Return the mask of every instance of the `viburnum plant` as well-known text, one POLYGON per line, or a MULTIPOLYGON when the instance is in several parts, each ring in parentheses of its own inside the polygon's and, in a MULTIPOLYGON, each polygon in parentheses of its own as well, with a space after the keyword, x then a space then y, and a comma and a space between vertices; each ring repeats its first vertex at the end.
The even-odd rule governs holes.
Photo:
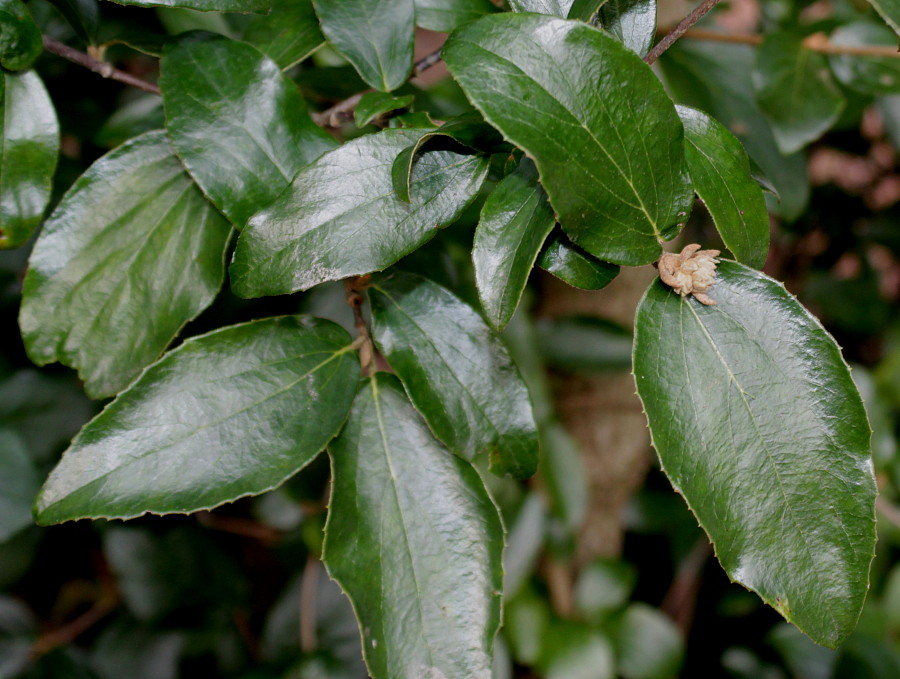
MULTIPOLYGON (((711 539, 722 568, 818 643, 834 648, 853 630, 864 601, 875 541, 875 489, 867 415, 836 342, 779 282, 761 273, 770 246, 765 186, 772 208, 788 216, 804 199, 786 171, 800 150, 836 123, 853 87, 893 93, 899 86, 890 31, 871 12, 859 21, 801 30, 772 22, 752 63, 753 101, 737 90, 720 95, 691 86, 709 53, 682 53, 662 65, 669 91, 651 65, 718 2, 707 0, 656 43, 656 0, 510 0, 508 8, 479 0, 123 0, 124 4, 254 13, 237 38, 195 31, 165 38, 124 36, 118 40, 160 57, 158 87, 105 63, 90 3, 54 2, 91 49, 87 55, 41 34, 21 0, 0 0, 3 127, 0 242, 7 248, 28 243, 48 207, 60 140, 52 101, 30 65, 44 49, 163 98, 164 128, 136 135, 95 162, 62 197, 39 231, 25 277, 20 322, 27 353, 36 364, 59 362, 77 369, 89 396, 114 399, 74 439, 35 501, 38 523, 196 512, 275 488, 327 449, 333 476, 322 559, 354 605, 369 673, 377 679, 488 677, 502 608, 504 528, 484 480, 487 474, 528 478, 537 471, 542 441, 527 386, 498 333, 513 317, 535 265, 574 286, 599 290, 625 267, 657 265, 660 273, 637 308, 632 369, 662 467, 711 539), (278 316, 220 328, 167 347, 218 295, 226 275, 231 292, 247 300, 292 293, 343 280, 355 320, 355 336, 333 321, 306 315, 278 316), (481 208, 471 250, 478 306, 401 261, 459 220, 477 199, 481 208), (325 43, 350 63, 369 89, 311 115, 290 74, 325 43), (442 121, 403 87, 441 59, 474 109, 442 121), (695 243, 663 253, 693 212, 696 194, 714 221, 728 254, 695 243), (415 26, 451 34, 440 52, 414 63, 415 26), (738 121, 729 106, 742 95, 760 117, 738 121)), ((893 2, 871 2, 896 31, 900 16, 893 2)))

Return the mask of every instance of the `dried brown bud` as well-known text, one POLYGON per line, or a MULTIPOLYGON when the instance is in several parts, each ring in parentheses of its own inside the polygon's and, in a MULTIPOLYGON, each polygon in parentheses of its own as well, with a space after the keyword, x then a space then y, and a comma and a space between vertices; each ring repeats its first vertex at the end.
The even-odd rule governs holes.
POLYGON ((700 244, 691 244, 684 247, 680 253, 663 253, 659 260, 658 267, 660 277, 663 282, 671 287, 679 294, 683 296, 691 294, 699 301, 706 305, 713 305, 717 303, 705 294, 711 288, 715 281, 717 263, 720 250, 700 250, 700 244))

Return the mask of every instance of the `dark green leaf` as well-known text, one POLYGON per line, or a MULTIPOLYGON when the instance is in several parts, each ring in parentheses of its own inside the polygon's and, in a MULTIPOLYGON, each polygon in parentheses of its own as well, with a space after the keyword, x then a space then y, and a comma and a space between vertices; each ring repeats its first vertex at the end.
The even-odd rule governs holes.
POLYGON ((863 405, 836 344, 815 319, 777 282, 738 263, 722 262, 710 294, 717 306, 703 306, 691 298, 682 298, 658 281, 650 287, 637 312, 634 371, 657 451, 672 485, 682 494, 716 546, 716 554, 729 576, 757 593, 816 642, 833 648, 854 628, 867 590, 867 574, 874 551, 874 482, 869 445, 870 431, 863 405))
POLYGON ((39 521, 46 524, 87 517, 129 518, 146 513, 193 512, 275 487, 313 459, 335 435, 345 419, 358 378, 358 364, 350 352, 350 336, 332 322, 306 317, 280 317, 228 327, 187 341, 145 371, 137 381, 82 430, 47 481, 36 504, 39 521))
POLYGON ((769 237, 769 221, 762 190, 752 176, 749 160, 740 142, 725 127, 701 111, 686 107, 677 107, 685 130, 685 151, 689 169, 695 190, 707 207, 725 244, 738 261, 755 268, 762 268, 768 255, 769 237))
POLYGON ((299 173, 291 187, 268 209, 256 215, 239 239, 230 273, 233 289, 243 297, 283 294, 306 289, 323 282, 381 270, 430 240, 441 228, 453 222, 478 191, 487 173, 487 159, 445 151, 422 153, 413 171, 412 203, 405 203, 395 196, 390 172, 397 154, 418 139, 426 130, 396 129, 360 137, 327 154, 299 173))
POLYGON ((40 485, 40 480, 33 461, 20 437, 14 432, 3 427, 0 431, 0 544, 33 523, 31 509, 32 503, 40 485))
POLYGON ((800 153, 783 156, 779 150, 769 124, 763 116, 755 100, 751 78, 755 57, 755 48, 743 45, 729 45, 700 41, 680 41, 659 60, 668 85, 678 101, 705 111, 727 126, 744 144, 750 157, 760 166, 764 174, 775 185, 781 201, 773 207, 776 212, 787 219, 796 219, 804 210, 809 199, 809 185, 805 155, 800 153))
POLYGON ((531 160, 523 159, 517 170, 503 178, 485 202, 475 236, 472 252, 479 295, 488 320, 496 328, 500 329, 508 323, 516 309, 540 249, 555 224, 554 214, 538 181, 537 171, 531 160))
POLYGON ((96 44, 99 27, 99 9, 97 0, 48 0, 63 16, 73 29, 80 39, 89 44, 96 44))
POLYGON ((92 665, 102 679, 121 679, 125 677, 132 679, 176 679, 178 672, 178 662, 187 641, 185 633, 180 631, 158 631, 133 622, 126 618, 120 618, 110 625, 106 626, 92 647, 92 665))
POLYGON ((468 459, 479 453, 487 453, 494 473, 526 477, 534 473, 538 460, 538 439, 527 388, 502 343, 475 311, 444 288, 426 279, 409 274, 397 274, 377 283, 370 291, 375 341, 406 387, 411 399, 437 436, 454 452, 468 459))
POLYGON ((436 442, 406 398, 395 377, 378 372, 358 395, 345 429, 329 447, 334 473, 323 558, 331 575, 349 595, 360 622, 366 661, 374 679, 393 679, 399 677, 490 677, 492 643, 500 622, 501 559, 503 531, 498 514, 477 472, 466 462, 450 454, 436 442))
POLYGON ((407 80, 413 67, 415 6, 413 0, 313 0, 321 23, 321 28, 333 47, 350 61, 363 79, 373 88, 388 92, 400 86, 407 80))
POLYGON ((56 167, 59 144, 59 129, 53 105, 38 75, 32 71, 19 74, 2 72, 0 76, 0 108, 2 155, 0 159, 0 248, 18 247, 28 240, 39 223, 49 201, 53 175, 56 167))
POLYGON ((881 16, 900 37, 900 0, 869 0, 869 2, 881 16))
MULTIPOLYGON (((836 78, 845 85, 866 94, 893 94, 900 93, 900 64, 896 57, 882 57, 834 54, 828 57, 836 78)), ((869 22, 857 22, 841 26, 830 37, 830 42, 835 46, 857 47, 884 46, 896 49, 898 39, 894 33, 882 25, 869 22)))
POLYGON ((825 56, 804 47, 802 37, 788 32, 768 34, 758 50, 753 76, 753 82, 759 106, 769 120, 778 146, 783 154, 793 153, 818 138, 836 122, 846 103, 842 94, 833 81, 825 56))
POLYGON ((150 94, 142 94, 127 102, 111 115, 94 137, 94 143, 104 148, 111 149, 122 144, 132 138, 146 132, 162 128, 165 124, 162 99, 158 96, 150 94))
POLYGON ((101 158, 72 186, 46 223, 32 253, 24 285, 20 325, 30 359, 40 365, 58 361, 78 369, 88 393, 96 397, 112 395, 127 385, 144 367, 155 360, 185 324, 211 303, 222 283, 224 252, 230 230, 224 219, 209 205, 187 176, 161 131, 144 134, 101 158))
POLYGON ((533 158, 562 227, 575 242, 595 256, 615 263, 634 265, 652 262, 661 253, 660 242, 676 236, 691 208, 693 197, 684 159, 682 127, 672 103, 654 74, 640 58, 612 37, 584 23, 536 15, 508 13, 486 17, 455 32, 443 50, 444 59, 472 102, 508 140, 524 149, 533 158))
POLYGON ((264 14, 270 11, 272 4, 272 0, 113 0, 118 4, 139 6, 143 7, 182 8, 207 12, 234 12, 264 14))
POLYGON ((450 32, 462 25, 475 20, 486 14, 496 12, 498 8, 489 0, 415 0, 416 24, 428 30, 443 32, 450 32))
POLYGON ((580 20, 591 23, 593 22, 600 9, 608 0, 574 0, 571 5, 566 18, 580 20))
POLYGON ((188 171, 213 203, 240 229, 254 213, 271 204, 293 180, 299 170, 336 145, 335 140, 313 123, 295 86, 281 74, 279 66, 249 45, 222 37, 213 37, 207 40, 185 40, 166 49, 161 65, 160 85, 164 98, 168 132, 175 149, 188 171))
POLYGON ((605 372, 626 370, 631 366, 632 333, 625 327, 604 319, 586 316, 571 316, 554 319, 545 319, 537 325, 537 338, 538 346, 546 362, 553 367, 577 373, 605 372))
POLYGON ((660 611, 644 604, 638 603, 631 605, 617 623, 613 638, 619 663, 618 671, 627 679, 672 679, 679 676, 684 654, 684 642, 677 628, 671 620, 660 611))
POLYGON ((414 99, 414 95, 407 95, 395 97, 389 94, 381 92, 369 92, 362 96, 354 112, 355 123, 359 128, 368 124, 378 117, 390 112, 401 109, 408 108, 414 99))
POLYGON ((545 484, 553 513, 573 535, 580 530, 587 512, 589 498, 588 477, 578 445, 567 431, 557 421, 540 426, 541 442, 541 461, 540 474, 545 484))
POLYGON ((656 32, 657 4, 656 0, 607 0, 599 10, 599 21, 603 28, 616 37, 627 47, 642 57, 648 53, 653 43, 656 32))
POLYGON ((610 283, 618 274, 620 269, 618 265, 602 261, 583 251, 572 243, 562 232, 553 235, 537 261, 538 266, 572 286, 582 289, 591 290, 601 289, 610 283))
POLYGON ((265 16, 254 17, 243 35, 243 39, 256 47, 279 65, 282 69, 286 69, 302 61, 324 44, 325 40, 320 28, 311 0, 274 0, 271 13, 265 16))
POLYGON ((29 67, 41 53, 43 49, 41 32, 25 5, 19 0, 0 0, 0 64, 3 68, 14 71, 21 70, 29 67))
POLYGON ((510 5, 514 11, 521 12, 530 12, 556 16, 557 17, 564 18, 568 16, 574 0, 510 0, 510 5))

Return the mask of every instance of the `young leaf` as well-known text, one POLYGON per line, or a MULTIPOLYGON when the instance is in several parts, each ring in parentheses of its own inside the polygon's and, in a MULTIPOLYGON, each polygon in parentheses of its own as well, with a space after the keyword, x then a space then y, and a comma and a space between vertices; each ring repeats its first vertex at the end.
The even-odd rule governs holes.
POLYGON ((660 256, 660 242, 676 236, 691 208, 693 196, 684 158, 682 127, 673 105, 655 75, 640 58, 614 38, 586 24, 530 14, 503 14, 486 17, 455 32, 443 50, 445 61, 471 101, 508 140, 524 149, 537 165, 544 186, 564 231, 579 245, 602 260, 631 265, 648 263, 660 256))
POLYGON ((397 110, 407 108, 414 99, 414 95, 394 96, 381 92, 369 92, 362 96, 354 112, 354 119, 357 127, 363 127, 379 116, 397 110))
POLYGON ((40 485, 40 477, 33 461, 21 438, 12 430, 0 427, 0 543, 5 542, 21 530, 32 525, 31 505, 40 485))
POLYGON ((480 453, 488 453, 492 472, 526 478, 534 473, 538 462, 538 438, 527 388, 502 343, 473 309, 442 287, 426 279, 410 274, 396 274, 379 282, 370 289, 374 336, 377 345, 402 380, 412 401, 438 437, 455 453, 469 459, 480 453))
POLYGON ((752 175, 749 160, 740 142, 720 123, 699 110, 679 106, 678 111, 685 129, 685 151, 689 169, 695 190, 707 207, 725 244, 738 260, 754 268, 762 268, 768 255, 769 237, 769 221, 762 190, 752 175))
POLYGON ((406 398, 395 377, 378 372, 358 395, 343 433, 329 446, 333 475, 323 557, 329 572, 351 599, 361 627, 365 659, 373 679, 408 677, 486 678, 491 675, 491 649, 500 620, 503 532, 498 513, 476 471, 466 462, 449 454, 432 436, 406 398))
POLYGON ((441 227, 450 224, 477 194, 489 168, 486 158, 437 150, 420 155, 413 171, 411 204, 397 199, 392 186, 391 169, 396 156, 428 130, 396 129, 360 137, 327 154, 299 173, 293 184, 271 207, 255 216, 240 237, 230 271, 233 290, 245 298, 289 293, 329 281, 383 269, 431 239, 441 227))
POLYGON ((528 12, 544 14, 564 18, 568 16, 574 0, 510 0, 510 5, 514 11, 521 12, 528 12))
POLYGON ((325 43, 311 0, 274 0, 271 14, 254 17, 248 26, 242 39, 254 46, 274 61, 284 70, 304 60, 325 43))
POLYGON ((793 153, 819 137, 836 122, 846 103, 843 95, 832 79, 825 56, 805 48, 801 37, 787 32, 768 34, 758 50, 756 64, 753 73, 753 82, 758 103, 770 122, 778 146, 783 154, 793 153))
POLYGON ((496 12, 498 8, 489 0, 415 0, 416 25, 429 30, 443 32, 450 32, 462 25, 475 20, 486 14, 496 12))
POLYGON ((415 0, 313 0, 323 32, 334 48, 352 64, 363 79, 373 88, 388 92, 400 86, 407 80, 413 67, 415 0))
POLYGON ((264 14, 270 11, 272 4, 271 0, 115 0, 118 4, 145 7, 171 7, 197 10, 207 12, 234 12, 264 14))
POLYGON ((890 27, 900 36, 900 0, 869 0, 869 2, 876 10, 890 27))
POLYGON ((656 0, 607 0, 599 10, 599 22, 605 30, 615 36, 627 47, 642 57, 648 53, 653 43, 656 32, 657 6, 656 0))
POLYGON ((25 5, 19 0, 0 0, 0 64, 5 69, 13 71, 23 70, 31 65, 43 50, 41 32, 25 5))
POLYGON ((730 578, 748 587, 818 643, 835 648, 854 628, 867 591, 867 576, 875 544, 874 503, 876 493, 869 447, 870 431, 861 400, 835 342, 806 310, 778 282, 740 264, 725 261, 709 294, 718 304, 710 307, 678 295, 658 281, 650 287, 637 312, 634 358, 635 379, 650 425, 653 441, 666 473, 715 544, 717 556, 730 578))
POLYGON ((175 157, 162 130, 140 136, 99 159, 75 183, 48 219, 31 255, 24 286, 20 325, 29 357, 40 366, 57 360, 78 370, 88 393, 95 397, 111 396, 125 387, 147 365, 154 362, 182 327, 210 304, 220 288, 224 272, 224 251, 231 231, 227 223, 200 194, 175 157))
POLYGON ((515 312, 533 266, 541 247, 555 224, 555 216, 538 181, 537 171, 531 160, 523 159, 518 168, 501 181, 485 202, 475 236, 472 253, 479 296, 489 322, 497 329, 504 327, 515 312))
POLYGON ((538 266, 565 282, 574 287, 587 290, 596 290, 601 289, 610 283, 619 274, 620 266, 599 260, 582 251, 568 240, 564 234, 558 233, 550 237, 548 244, 540 255, 537 261, 538 266))
POLYGON ((188 171, 211 201, 240 229, 254 213, 271 204, 292 181, 300 169, 337 145, 333 138, 313 123, 295 86, 281 74, 279 66, 250 45, 217 36, 203 40, 187 39, 166 48, 161 64, 160 86, 164 98, 168 133, 175 149, 188 171))
POLYGON ((358 380, 359 365, 350 351, 351 337, 333 322, 307 317, 280 317, 228 327, 190 339, 157 362, 81 431, 48 479, 35 505, 39 523, 47 524, 82 518, 132 518, 147 512, 159 514, 195 512, 274 488, 312 460, 340 429, 349 410, 358 380))
POLYGON ((0 155, 0 249, 17 247, 26 243, 40 222, 49 201, 59 148, 59 127, 52 103, 38 75, 31 71, 18 74, 0 72, 0 141, 3 151, 0 155))

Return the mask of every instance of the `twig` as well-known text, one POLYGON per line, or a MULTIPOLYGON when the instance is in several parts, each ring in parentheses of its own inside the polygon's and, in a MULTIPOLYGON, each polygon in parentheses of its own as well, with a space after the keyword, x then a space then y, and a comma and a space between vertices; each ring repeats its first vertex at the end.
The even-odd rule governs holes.
MULTIPOLYGON (((823 33, 816 33, 806 38, 803 42, 804 48, 820 53, 836 55, 889 58, 900 58, 900 51, 892 46, 864 46, 838 45, 831 43, 823 33)), ((759 46, 764 40, 764 36, 756 34, 732 34, 703 29, 692 28, 683 34, 683 38, 688 39, 712 41, 759 46)))
POLYGON ((89 610, 66 624, 41 636, 36 640, 31 649, 31 657, 37 658, 60 646, 68 645, 117 608, 119 603, 118 596, 114 593, 107 593, 100 598, 89 610))
POLYGON ((363 276, 356 276, 345 280, 346 300, 348 305, 352 308, 354 316, 354 324, 358 335, 354 343, 359 352, 363 375, 370 376, 376 371, 376 361, 374 348, 362 310, 364 299, 361 292, 369 286, 370 275, 363 276))
POLYGON ((86 68, 102 76, 137 88, 149 93, 160 95, 160 90, 156 85, 117 69, 107 62, 101 61, 66 45, 54 39, 43 35, 43 45, 45 50, 86 68))
POLYGON ((257 540, 263 543, 270 544, 278 542, 282 536, 281 532, 274 528, 251 520, 235 517, 217 515, 207 511, 202 511, 195 514, 197 522, 207 528, 257 540))
POLYGON ((684 35, 687 31, 690 28, 706 15, 721 0, 705 0, 680 22, 652 48, 648 54, 644 57, 644 61, 648 64, 653 64, 667 49, 684 35))
POLYGON ((711 545, 704 534, 697 541, 679 566, 674 579, 660 606, 661 610, 667 614, 675 623, 685 637, 687 637, 692 623, 700 581, 702 569, 712 550, 711 545))
POLYGON ((300 646, 303 653, 308 654, 316 650, 318 643, 316 629, 316 607, 318 584, 318 575, 319 561, 311 553, 307 558, 302 577, 301 586, 299 627, 300 635, 300 646))

